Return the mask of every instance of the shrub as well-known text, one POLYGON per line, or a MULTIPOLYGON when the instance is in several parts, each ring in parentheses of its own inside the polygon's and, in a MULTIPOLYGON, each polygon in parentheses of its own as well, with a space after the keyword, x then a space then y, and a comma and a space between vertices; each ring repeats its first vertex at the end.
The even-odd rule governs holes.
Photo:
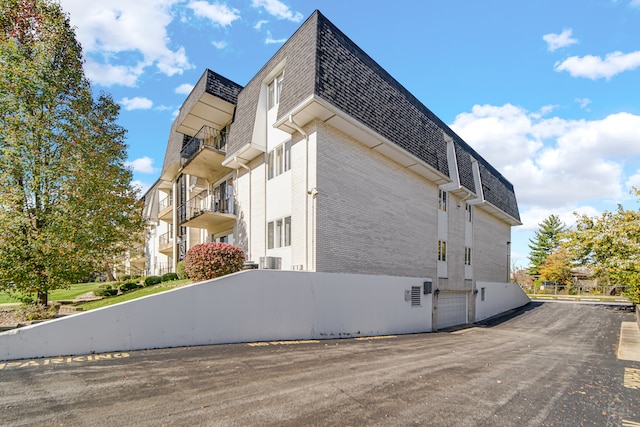
POLYGON ((179 279, 183 280, 188 278, 188 276, 185 269, 184 261, 179 261, 177 264, 176 268, 176 272, 179 279))
POLYGON ((161 276, 161 281, 164 282, 176 280, 178 279, 178 275, 175 273, 166 273, 161 276))
POLYGON ((97 288, 94 292, 94 295, 99 296, 105 296, 105 297, 117 295, 118 293, 118 289, 114 287, 114 286, 110 284, 105 284, 107 285, 102 285, 97 288))
POLYGON ((245 258, 242 249, 236 246, 225 243, 210 243, 194 245, 187 253, 184 262, 186 272, 189 278, 194 281, 200 281, 207 280, 242 270, 245 258))
POLYGON ((50 319, 54 317, 57 313, 57 308, 54 306, 47 306, 40 304, 22 304, 16 311, 16 315, 19 319, 29 321, 33 320, 50 319))
POLYGON ((162 281, 161 277, 157 276, 149 276, 144 280, 145 286, 152 286, 161 283, 162 281))
POLYGON ((119 275, 118 279, 123 282, 125 282, 131 279, 132 278, 130 274, 124 274, 120 276, 119 275))
POLYGON ((143 286, 136 280, 127 280, 119 286, 120 291, 123 293, 136 289, 140 288, 143 286))

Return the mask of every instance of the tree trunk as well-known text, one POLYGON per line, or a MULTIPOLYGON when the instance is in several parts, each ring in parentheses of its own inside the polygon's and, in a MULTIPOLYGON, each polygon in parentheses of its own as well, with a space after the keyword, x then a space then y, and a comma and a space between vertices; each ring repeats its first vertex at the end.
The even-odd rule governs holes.
POLYGON ((46 306, 48 303, 48 292, 38 291, 38 296, 37 300, 38 304, 40 304, 46 306))

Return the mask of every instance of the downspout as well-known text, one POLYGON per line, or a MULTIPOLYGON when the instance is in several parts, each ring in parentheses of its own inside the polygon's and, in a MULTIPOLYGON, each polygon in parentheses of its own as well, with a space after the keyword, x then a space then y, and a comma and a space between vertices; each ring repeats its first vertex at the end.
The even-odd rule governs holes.
MULTIPOLYGON (((306 153, 305 158, 305 188, 308 192, 309 186, 309 135, 294 121, 293 115, 289 115, 288 121, 291 126, 305 138, 305 149, 306 153)), ((309 257, 309 204, 308 199, 305 202, 305 262, 307 271, 313 271, 316 267, 310 268, 311 264, 309 257)))
MULTIPOLYGON (((249 172, 249 207, 248 211, 249 213, 247 237, 247 250, 251 258, 252 253, 251 248, 251 242, 252 220, 252 173, 251 169, 245 164, 238 160, 237 156, 233 156, 234 161, 249 172)), ((237 192, 239 173, 239 169, 236 169, 236 182, 235 189, 237 192)))

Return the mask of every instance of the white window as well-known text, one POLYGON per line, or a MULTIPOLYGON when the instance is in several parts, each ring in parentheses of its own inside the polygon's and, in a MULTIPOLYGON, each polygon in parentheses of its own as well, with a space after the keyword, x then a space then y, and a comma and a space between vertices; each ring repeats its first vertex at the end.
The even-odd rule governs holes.
POLYGON ((438 242, 438 261, 446 261, 446 242, 441 240, 439 241, 438 242))
POLYGON ((291 246, 291 216, 269 222, 267 226, 268 242, 268 249, 270 249, 291 246))
POLYGON ((290 246, 291 244, 291 217, 288 217, 284 218, 284 246, 290 246))
POLYGON ((465 265, 471 265, 471 249, 470 247, 466 247, 465 250, 465 265))
POLYGON ((268 225, 268 249, 270 249, 274 248, 274 222, 269 222, 268 225))
POLYGON ((439 209, 446 211, 447 209, 447 192, 443 190, 439 190, 439 209))
POLYGON ((285 143, 280 145, 268 153, 268 179, 271 179, 291 169, 291 140, 285 143))
POLYGON ((279 103, 282 86, 283 78, 283 72, 280 72, 274 79, 271 83, 268 84, 268 109, 275 107, 279 103))

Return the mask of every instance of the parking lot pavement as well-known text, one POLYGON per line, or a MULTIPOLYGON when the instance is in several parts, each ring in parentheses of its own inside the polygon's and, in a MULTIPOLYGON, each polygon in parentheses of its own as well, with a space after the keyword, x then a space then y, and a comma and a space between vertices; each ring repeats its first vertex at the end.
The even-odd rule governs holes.
POLYGON ((600 305, 533 303, 506 319, 453 332, 343 340, 255 343, 112 353, 99 355, 0 362, 0 426, 8 425, 255 425, 292 426, 307 425, 440 425, 473 426, 640 425, 640 363, 616 358, 622 322, 633 321, 634 315, 619 307, 600 305))

